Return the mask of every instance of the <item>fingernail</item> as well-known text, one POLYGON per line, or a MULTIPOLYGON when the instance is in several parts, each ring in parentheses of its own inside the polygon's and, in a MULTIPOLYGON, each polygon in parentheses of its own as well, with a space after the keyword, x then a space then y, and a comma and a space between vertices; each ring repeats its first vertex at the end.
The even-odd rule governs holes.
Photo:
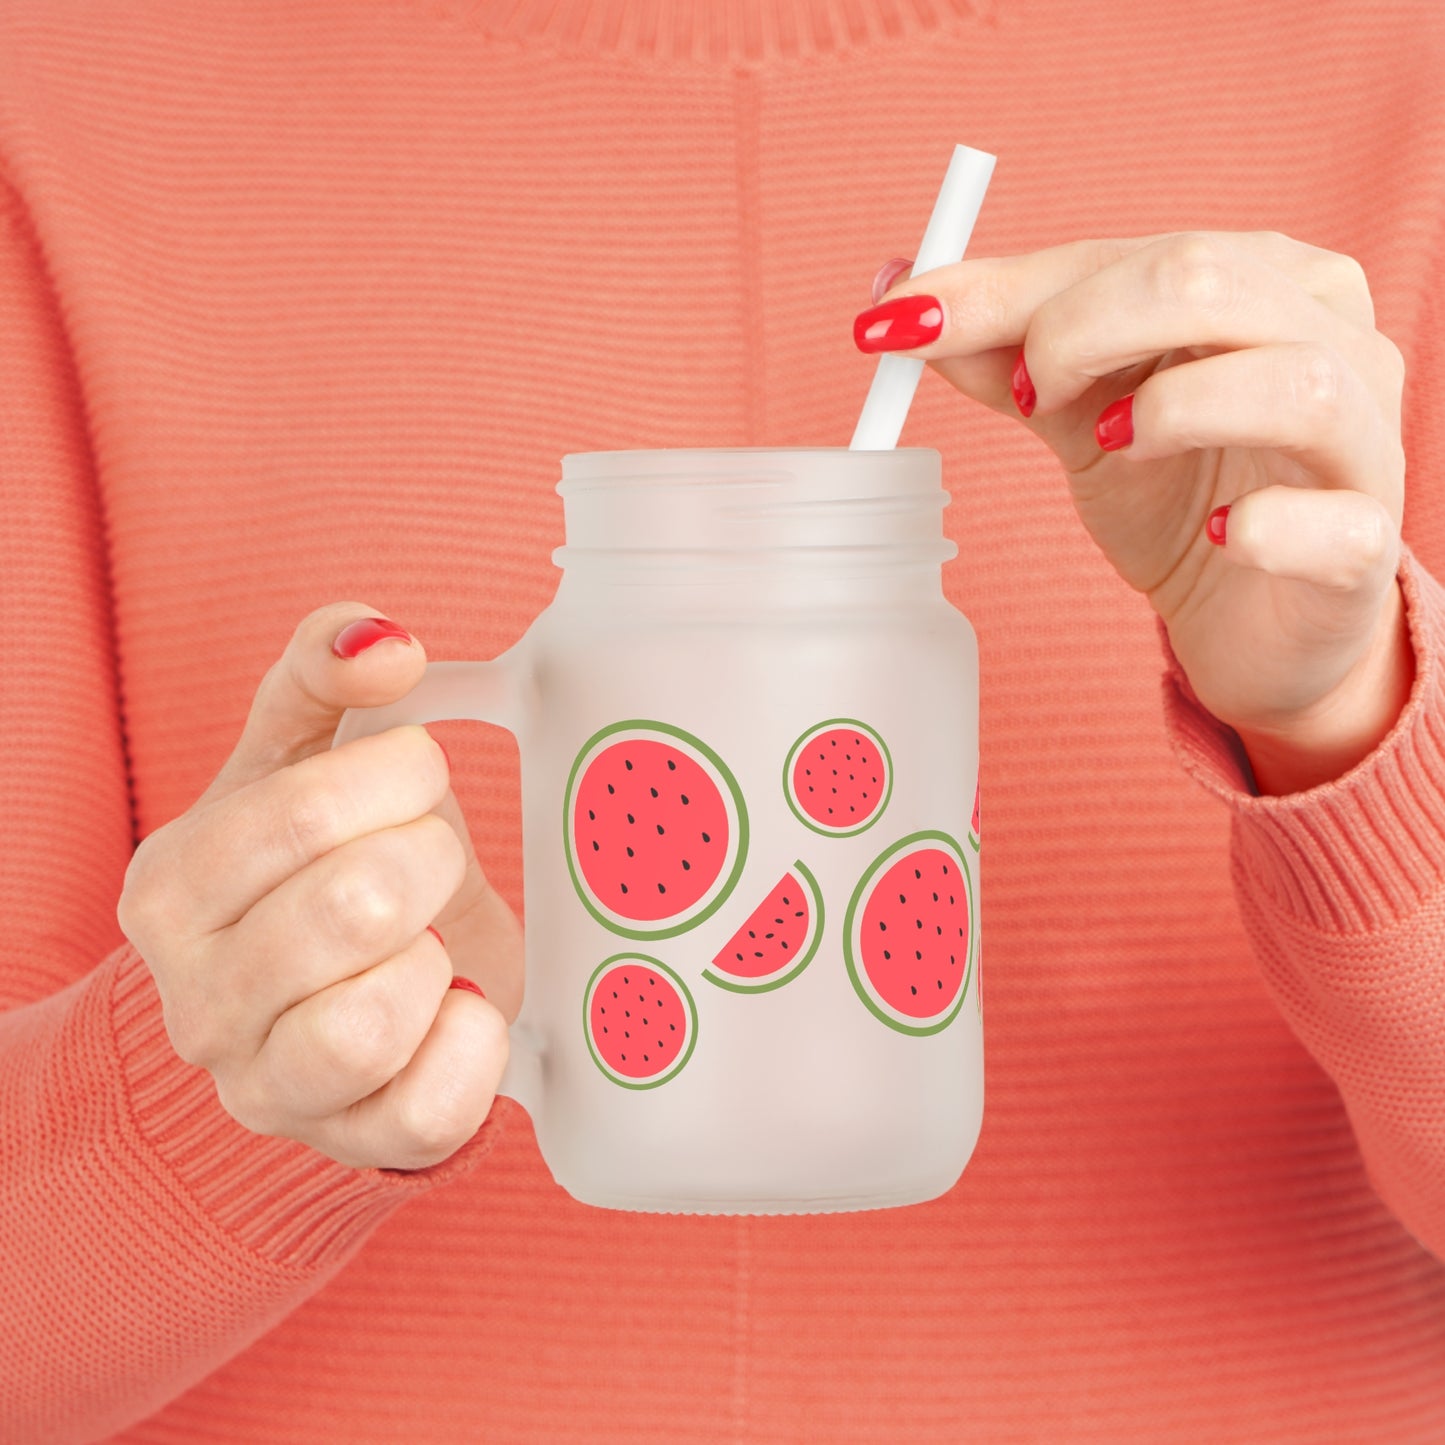
POLYGON ((905 258, 893 258, 883 263, 874 277, 871 287, 871 298, 875 305, 902 273, 912 268, 913 260, 905 258))
POLYGON ((1019 352, 1013 368, 1011 383, 1013 397, 1020 412, 1026 418, 1032 415, 1036 405, 1036 393, 1027 369, 1023 347, 1019 352))
POLYGON ((448 987, 469 990, 485 1000, 486 996, 481 988, 474 982, 460 975, 455 975, 448 987))
POLYGON ((943 328, 943 310, 937 298, 926 295, 911 295, 901 297, 864 311, 854 319, 854 341, 861 351, 868 353, 908 350, 927 345, 937 339, 943 328))
POLYGON ((1102 412, 1096 422, 1096 438, 1100 447, 1108 452, 1126 447, 1132 442, 1134 434, 1132 416, 1133 394, 1129 394, 1113 403, 1102 412))
POLYGON ((1213 510, 1207 519, 1206 530, 1210 541, 1217 545, 1224 545, 1226 538, 1226 521, 1231 506, 1227 504, 1213 510))
POLYGON ((426 930, 432 934, 443 947, 445 947, 445 942, 441 935, 435 927, 428 925, 426 930))
POLYGON ((411 634, 397 624, 387 619, 372 617, 355 620, 340 631, 332 645, 333 653, 342 659, 350 659, 382 640, 394 638, 412 642, 411 634))

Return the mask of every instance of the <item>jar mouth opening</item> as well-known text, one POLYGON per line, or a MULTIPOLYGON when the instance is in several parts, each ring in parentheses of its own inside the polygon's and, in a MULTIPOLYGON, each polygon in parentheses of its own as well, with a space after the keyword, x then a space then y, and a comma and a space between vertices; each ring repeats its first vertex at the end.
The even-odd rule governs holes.
POLYGON ((870 451, 814 446, 774 447, 751 446, 636 449, 568 453, 561 458, 562 478, 556 490, 563 496, 580 486, 596 483, 625 483, 631 485, 673 482, 685 477, 699 483, 725 479, 734 485, 769 484, 798 479, 820 471, 924 481, 937 485, 941 474, 941 454, 933 448, 898 448, 870 451), (776 466, 767 465, 766 458, 777 458, 776 466))

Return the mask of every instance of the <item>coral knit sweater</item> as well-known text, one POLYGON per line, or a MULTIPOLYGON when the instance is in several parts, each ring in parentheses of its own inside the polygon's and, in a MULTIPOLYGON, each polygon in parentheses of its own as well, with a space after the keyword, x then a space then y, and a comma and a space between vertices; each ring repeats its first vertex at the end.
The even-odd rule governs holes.
MULTIPOLYGON (((1438 1442, 1445 1438, 1445 599, 1445 308, 1445 7, 1292 0, 1081 6, 1070 0, 377 0, 188 5, 179 0, 0 0, 0 1357, 0 1442, 268 1442, 697 1442, 1438 1442), (1191 698, 1145 601, 1116 577, 1079 524, 1055 459, 1026 429, 925 374, 903 440, 942 451, 959 554, 944 584, 980 635, 988 1109, 976 1156, 947 1196, 911 1208, 793 1219, 626 1215, 577 1205, 549 1178, 526 1114, 505 1100, 457 1155, 417 1174, 347 1169, 303 1145, 248 1133, 170 1047, 149 968, 120 934, 114 909, 136 841, 192 805, 233 747, 258 681, 303 615, 329 600, 358 599, 413 629, 434 658, 491 656, 512 644, 553 593, 563 452, 691 445, 846 445, 873 368, 850 338, 877 264, 915 244, 956 140, 1000 158, 971 253, 1002 256, 1082 238, 1196 228, 1279 230, 1362 261, 1383 329, 1406 354, 1407 546, 1400 573, 1419 673, 1406 710, 1377 751, 1339 780, 1291 797, 1255 797, 1235 738, 1191 698)), ((487 872, 521 912, 516 744, 498 729, 447 723, 456 789, 487 872)))

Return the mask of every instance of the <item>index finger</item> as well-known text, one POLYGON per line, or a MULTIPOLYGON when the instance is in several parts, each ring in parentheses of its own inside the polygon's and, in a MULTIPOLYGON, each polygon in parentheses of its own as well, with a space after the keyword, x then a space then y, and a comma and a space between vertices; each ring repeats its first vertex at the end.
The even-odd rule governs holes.
MULTIPOLYGON (((1132 238, 1100 238, 1080 240, 1019 255, 997 258, 971 258, 908 277, 883 294, 879 306, 908 295, 935 296, 944 308, 944 326, 936 341, 907 353, 930 361, 1021 345, 1032 316, 1046 300, 1142 248, 1184 233, 1171 232, 1132 238)), ((1373 330, 1374 309, 1361 267, 1352 259, 1274 231, 1195 233, 1203 237, 1222 234, 1288 275, 1300 288, 1349 321, 1373 330)))
POLYGON ((191 934, 212 933, 235 924, 262 898, 313 861, 356 837, 412 821, 434 810, 449 791, 450 775, 444 752, 421 724, 405 724, 308 756, 192 810, 165 826, 166 852, 171 864, 167 877, 157 881, 171 911, 186 917, 191 934))

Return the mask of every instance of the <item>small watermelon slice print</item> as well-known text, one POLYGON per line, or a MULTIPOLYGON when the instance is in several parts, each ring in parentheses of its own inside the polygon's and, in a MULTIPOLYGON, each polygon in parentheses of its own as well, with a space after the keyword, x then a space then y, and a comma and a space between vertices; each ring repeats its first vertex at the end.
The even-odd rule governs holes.
POLYGON ((823 895, 811 871, 798 859, 704 970, 702 976, 718 986, 737 992, 761 992, 774 989, 797 977, 814 957, 821 938, 824 919, 823 895))
POLYGON ((945 832, 933 830, 916 832, 892 844, 866 870, 852 894, 843 925, 844 952, 849 975, 862 1001, 880 1021, 905 1034, 928 1035, 944 1029, 957 1015, 967 991, 972 957, 972 882, 959 844, 945 832))
POLYGON ((574 761, 564 799, 564 835, 569 869, 581 902, 598 921, 614 932, 636 940, 672 937, 698 925, 724 903, 742 871, 748 842, 747 810, 738 784, 719 756, 696 736, 663 722, 635 719, 604 727, 584 744, 574 761))
POLYGON ((976 852, 980 851, 981 838, 980 821, 980 789, 977 783, 969 835, 969 842, 976 852))
POLYGON ((857 834, 875 823, 887 805, 892 789, 892 762, 887 748, 877 731, 855 719, 838 718, 819 723, 798 738, 786 756, 782 783, 791 810, 809 829, 828 836, 844 837, 857 834))
POLYGON ((697 1039, 697 1015, 694 999, 679 975, 659 960, 642 954, 617 954, 603 961, 591 974, 584 1001, 584 1029, 592 1057, 604 1074, 615 1083, 633 1089, 653 1088, 673 1078, 689 1060, 697 1039))

